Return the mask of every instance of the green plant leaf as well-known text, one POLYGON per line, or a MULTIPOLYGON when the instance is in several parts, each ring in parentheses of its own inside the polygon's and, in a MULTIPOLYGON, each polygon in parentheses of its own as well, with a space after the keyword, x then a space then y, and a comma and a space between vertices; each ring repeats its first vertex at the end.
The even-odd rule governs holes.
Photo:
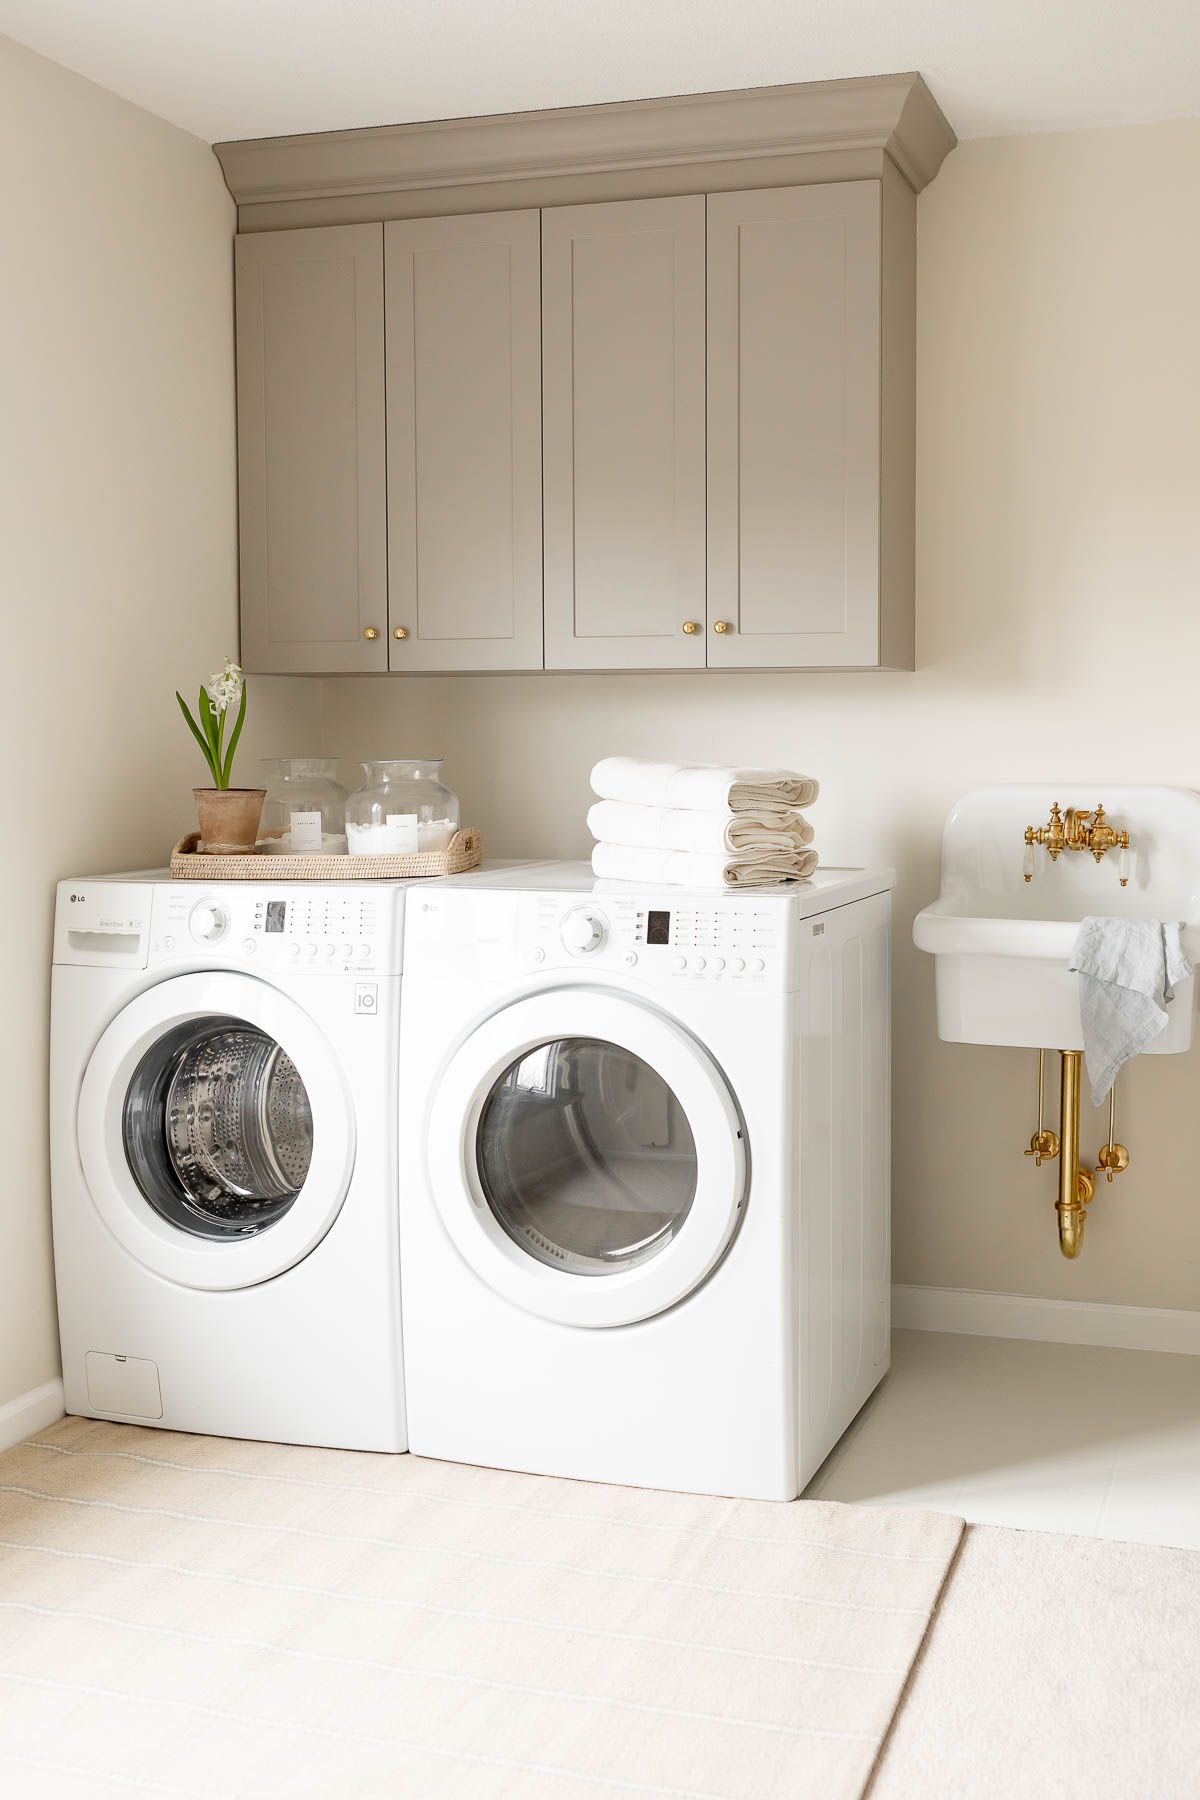
POLYGON ((218 777, 209 746, 200 728, 197 724, 181 694, 176 690, 176 698, 185 721, 196 740, 206 761, 215 784, 219 785, 218 777))
POLYGON ((222 779, 220 784, 224 789, 229 787, 234 755, 241 733, 246 713, 248 688, 248 684, 243 681, 238 712, 222 771, 222 779))

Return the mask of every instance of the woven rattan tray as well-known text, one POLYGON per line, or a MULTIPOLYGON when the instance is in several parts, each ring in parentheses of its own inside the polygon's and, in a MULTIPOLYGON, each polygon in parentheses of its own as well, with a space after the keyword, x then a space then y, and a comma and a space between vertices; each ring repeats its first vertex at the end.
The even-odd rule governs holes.
POLYGON ((242 855, 211 855, 200 852, 198 833, 182 838, 171 853, 170 872, 171 879, 211 882, 229 880, 290 881, 348 881, 432 877, 462 873, 478 867, 482 859, 482 835, 476 828, 461 828, 445 850, 413 854, 351 855, 274 855, 259 851, 242 855))

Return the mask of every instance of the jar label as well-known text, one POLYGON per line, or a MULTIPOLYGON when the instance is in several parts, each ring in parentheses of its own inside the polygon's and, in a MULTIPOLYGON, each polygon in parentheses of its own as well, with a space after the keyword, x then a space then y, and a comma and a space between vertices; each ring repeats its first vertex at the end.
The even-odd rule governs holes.
POLYGON ((289 817, 291 852, 299 854, 320 853, 322 845, 322 815, 320 811, 306 811, 292 810, 289 817))
POLYGON ((414 813, 390 813, 386 815, 387 837, 387 852, 395 854, 416 854, 419 848, 418 829, 418 815, 414 813))

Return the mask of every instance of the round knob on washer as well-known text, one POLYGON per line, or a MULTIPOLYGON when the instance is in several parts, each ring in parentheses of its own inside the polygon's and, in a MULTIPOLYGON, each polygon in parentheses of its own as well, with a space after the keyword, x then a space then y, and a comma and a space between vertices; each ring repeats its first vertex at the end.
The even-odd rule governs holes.
POLYGON ((607 923, 601 916, 585 911, 577 911, 568 914, 561 924, 561 935, 564 946, 574 954, 586 954, 594 951, 603 943, 607 923))
POLYGON ((189 931, 196 941, 214 941, 220 938, 226 927, 227 920, 224 911, 215 903, 201 902, 193 908, 189 917, 189 931))

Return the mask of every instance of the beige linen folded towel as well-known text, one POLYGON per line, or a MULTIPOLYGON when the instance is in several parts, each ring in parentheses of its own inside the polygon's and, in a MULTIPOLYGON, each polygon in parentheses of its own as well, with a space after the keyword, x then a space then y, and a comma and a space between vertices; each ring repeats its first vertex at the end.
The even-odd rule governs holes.
POLYGON ((793 854, 813 842, 813 826, 798 812, 759 811, 739 813, 656 807, 603 799, 592 805, 586 819, 593 838, 602 842, 637 847, 698 852, 703 854, 746 853, 793 854))
POLYGON ((791 810, 813 804, 820 790, 817 781, 788 770, 764 770, 715 765, 690 765, 652 762, 628 757, 607 757, 598 762, 591 772, 591 786, 599 799, 629 802, 647 806, 715 812, 727 810, 736 813, 791 810))
POLYGON ((636 847, 600 842, 592 850, 592 870, 598 878, 634 881, 646 886, 673 885, 705 888, 726 886, 753 887, 807 879, 817 869, 817 853, 809 848, 791 850, 787 853, 765 853, 761 856, 728 855, 636 847))

